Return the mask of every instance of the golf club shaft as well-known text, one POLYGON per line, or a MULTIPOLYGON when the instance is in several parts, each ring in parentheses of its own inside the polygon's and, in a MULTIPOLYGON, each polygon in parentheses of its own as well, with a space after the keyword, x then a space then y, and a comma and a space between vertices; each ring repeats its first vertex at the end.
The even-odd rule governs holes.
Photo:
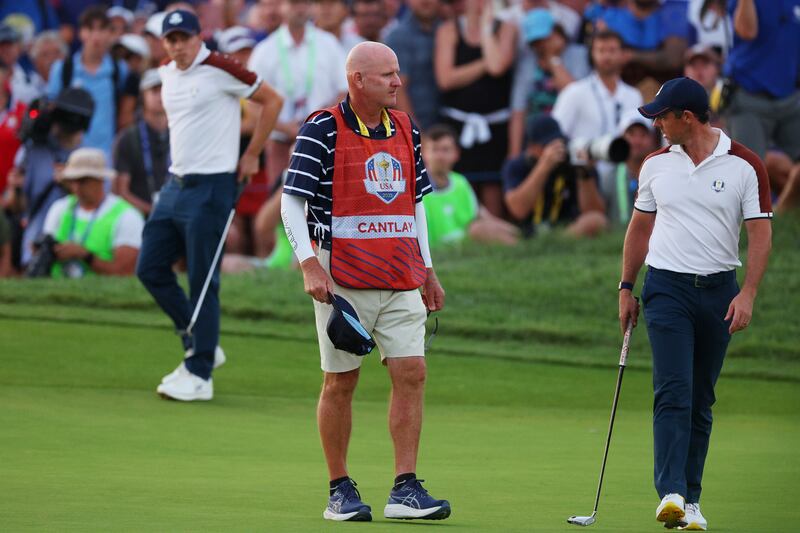
POLYGON ((228 232, 235 214, 235 206, 231 210, 219 242, 203 286, 189 324, 186 329, 186 333, 190 336, 199 315, 203 302, 223 249, 228 232))
POLYGON ((632 321, 629 320, 625 332, 620 356, 618 373, 607 435, 599 479, 594 508, 594 514, 598 509, 599 501, 608 454, 619 397, 629 346, 632 329, 632 321))

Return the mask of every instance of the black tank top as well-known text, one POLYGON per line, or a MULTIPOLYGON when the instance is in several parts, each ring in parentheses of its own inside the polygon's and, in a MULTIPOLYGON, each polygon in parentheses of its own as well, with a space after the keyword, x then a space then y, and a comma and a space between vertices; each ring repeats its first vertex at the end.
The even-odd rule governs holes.
MULTIPOLYGON (((501 77, 494 77, 486 74, 469 85, 442 93, 442 105, 464 111, 486 114, 509 107, 512 83, 513 69, 509 68, 501 77)), ((458 37, 455 60, 455 66, 463 65, 482 58, 482 50, 480 46, 472 46, 465 41, 462 28, 463 18, 459 18, 455 20, 458 37)), ((501 25, 500 21, 495 21, 494 34, 498 32, 501 25)))

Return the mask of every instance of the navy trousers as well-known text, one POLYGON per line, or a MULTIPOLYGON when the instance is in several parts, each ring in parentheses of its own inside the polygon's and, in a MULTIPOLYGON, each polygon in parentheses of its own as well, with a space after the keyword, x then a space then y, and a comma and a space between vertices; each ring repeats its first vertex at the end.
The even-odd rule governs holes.
POLYGON ((647 273, 642 294, 645 318, 653 355, 654 407, 653 412, 654 452, 654 481, 659 497, 672 493, 679 493, 690 503, 699 503, 702 476, 712 428, 712 406, 715 401, 714 387, 721 371, 730 336, 728 332, 729 322, 724 320, 730 302, 739 293, 734 270, 707 276, 699 276, 655 269, 651 267, 647 273))
POLYGON ((220 310, 219 303, 219 261, 217 264, 191 337, 185 334, 229 215, 236 199, 236 176, 233 172, 220 174, 173 176, 161 190, 159 198, 144 228, 143 239, 136 270, 137 276, 163 310, 172 320, 181 337, 184 349, 194 348, 194 355, 184 361, 188 370, 204 379, 211 377, 215 349, 218 343, 220 310), (181 257, 186 257, 190 295, 189 299, 178 283, 172 265, 181 257))

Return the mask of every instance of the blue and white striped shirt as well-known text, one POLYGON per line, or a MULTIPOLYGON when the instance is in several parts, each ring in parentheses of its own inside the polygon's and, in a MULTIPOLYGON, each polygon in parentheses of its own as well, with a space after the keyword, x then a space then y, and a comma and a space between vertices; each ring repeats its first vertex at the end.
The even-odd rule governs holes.
MULTIPOLYGON (((335 118, 328 112, 322 112, 301 127, 298 134, 287 172, 284 193, 306 198, 309 206, 308 221, 309 235, 325 248, 330 248, 331 238, 332 182, 334 171, 337 127, 335 118)), ((412 141, 414 145, 416 182, 415 187, 416 203, 421 202, 424 195, 430 193, 432 189, 421 154, 421 143, 419 130, 412 120, 412 141)), ((339 104, 347 125, 357 134, 361 136, 357 117, 350 107, 349 98, 339 104)), ((374 129, 369 128, 369 137, 377 139, 385 139, 395 135, 395 124, 390 120, 390 132, 382 123, 374 129)))

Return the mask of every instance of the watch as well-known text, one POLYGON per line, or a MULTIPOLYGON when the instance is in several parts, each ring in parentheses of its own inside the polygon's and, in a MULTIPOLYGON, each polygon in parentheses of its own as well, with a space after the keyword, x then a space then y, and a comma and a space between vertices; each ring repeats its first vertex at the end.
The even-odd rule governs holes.
POLYGON ((630 290, 632 291, 634 287, 634 283, 625 281, 620 281, 618 287, 618 291, 620 291, 624 289, 630 290))

